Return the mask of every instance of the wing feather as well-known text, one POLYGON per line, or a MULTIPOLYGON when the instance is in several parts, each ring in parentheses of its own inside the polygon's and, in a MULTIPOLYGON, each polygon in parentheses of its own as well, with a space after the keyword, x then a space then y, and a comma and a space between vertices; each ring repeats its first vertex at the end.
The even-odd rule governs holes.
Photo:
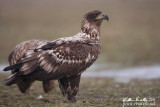
MULTIPOLYGON (((44 43, 45 44, 40 46, 42 47, 34 48, 38 50, 38 51, 33 50, 35 49, 28 50, 18 62, 23 64, 22 65, 19 69, 20 69, 19 72, 20 75, 27 75, 31 73, 36 70, 37 71, 33 73, 42 74, 44 75, 45 73, 49 74, 51 73, 52 75, 53 76, 49 75, 49 77, 61 77, 66 76, 75 75, 80 73, 89 67, 97 58, 98 57, 100 48, 99 45, 91 41, 79 39, 71 39, 69 36, 69 39, 63 39, 55 40, 54 42, 50 42, 44 43), (43 73, 38 71, 37 69, 42 69, 43 73)), ((47 78, 46 74, 44 78, 47 78)))
POLYGON ((9 55, 8 60, 10 64, 11 65, 19 63, 18 61, 22 58, 23 58, 26 53, 28 52, 29 53, 28 51, 32 50, 36 47, 40 45, 45 44, 49 41, 46 40, 28 40, 30 41, 26 41, 19 44, 11 51, 9 55))
POLYGON ((83 70, 83 71, 87 68, 95 61, 98 56, 99 52, 99 46, 97 45, 92 46, 87 44, 79 43, 81 44, 65 44, 56 48, 49 50, 43 51, 43 54, 40 55, 38 59, 40 60, 38 60, 40 64, 39 66, 47 72, 49 73, 52 72, 52 73, 56 72, 61 73, 65 75, 71 75, 76 74, 83 70), (41 60, 42 59, 44 60, 41 60))

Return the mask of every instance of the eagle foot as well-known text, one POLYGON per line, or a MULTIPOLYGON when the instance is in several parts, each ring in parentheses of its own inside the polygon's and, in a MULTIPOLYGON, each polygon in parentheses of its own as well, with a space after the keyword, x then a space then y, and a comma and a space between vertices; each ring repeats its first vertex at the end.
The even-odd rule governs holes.
POLYGON ((77 101, 76 97, 73 97, 69 96, 68 98, 69 102, 76 103, 74 102, 78 102, 77 101))

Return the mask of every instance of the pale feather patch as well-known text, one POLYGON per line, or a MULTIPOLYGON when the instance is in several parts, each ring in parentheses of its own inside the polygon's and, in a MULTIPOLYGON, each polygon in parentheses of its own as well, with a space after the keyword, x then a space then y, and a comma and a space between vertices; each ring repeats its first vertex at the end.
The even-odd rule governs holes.
POLYGON ((59 54, 59 52, 58 52, 54 55, 58 56, 59 54))
POLYGON ((45 71, 49 73, 49 71, 50 73, 53 69, 52 65, 48 63, 48 62, 43 55, 41 58, 40 56, 40 60, 39 58, 41 68, 45 70, 45 71))
POLYGON ((75 60, 75 63, 79 63, 79 61, 77 60, 75 60))
POLYGON ((90 61, 91 60, 91 56, 89 52, 88 55, 88 56, 85 61, 86 61, 86 63, 90 61))
POLYGON ((53 53, 53 50, 48 50, 48 53, 51 54, 53 53))
POLYGON ((33 52, 34 51, 27 51, 26 56, 31 55, 33 52))
POLYGON ((38 58, 41 58, 41 54, 40 55, 39 53, 38 58))
POLYGON ((85 36, 90 39, 91 36, 88 34, 85 36))
POLYGON ((67 61, 65 58, 62 62, 62 63, 66 63, 67 61))
POLYGON ((70 60, 68 60, 69 65, 72 61, 70 60))
POLYGON ((94 59, 95 58, 93 54, 92 59, 94 59))
POLYGON ((70 48, 68 47, 66 47, 65 51, 70 52, 70 48))
POLYGON ((29 65, 26 63, 24 64, 23 65, 20 69, 20 71, 25 71, 29 69, 29 65))
POLYGON ((35 52, 31 51, 27 51, 26 56, 26 58, 29 58, 33 56, 31 55, 35 52))
POLYGON ((39 61, 45 60, 44 59, 43 55, 42 57, 40 57, 39 61))
POLYGON ((52 65, 50 63, 48 66, 48 72, 51 72, 53 69, 52 65))
POLYGON ((73 65, 75 62, 75 60, 72 60, 73 65))
POLYGON ((47 64, 45 60, 45 63, 44 63, 42 68, 45 69, 48 73, 48 62, 47 64))
POLYGON ((45 66, 43 68, 45 71, 49 73, 50 72, 54 69, 53 68, 51 64, 45 64, 45 66))
POLYGON ((60 44, 64 41, 60 41, 60 40, 56 42, 56 44, 60 44))
POLYGON ((44 67, 43 66, 45 65, 46 61, 44 60, 42 60, 40 64, 40 66, 44 67))
POLYGON ((99 35, 97 35, 97 39, 99 42, 100 39, 99 35))
POLYGON ((88 29, 89 27, 90 29, 90 24, 88 23, 87 23, 83 26, 88 29))
POLYGON ((56 72, 58 68, 58 66, 54 67, 54 68, 52 72, 56 72))

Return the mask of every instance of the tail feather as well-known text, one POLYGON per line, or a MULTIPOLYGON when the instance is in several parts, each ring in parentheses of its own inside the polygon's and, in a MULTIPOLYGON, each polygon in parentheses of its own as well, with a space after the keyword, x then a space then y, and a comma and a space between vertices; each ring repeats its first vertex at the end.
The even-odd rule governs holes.
POLYGON ((4 68, 3 71, 7 71, 15 69, 20 68, 21 64, 14 64, 16 65, 11 65, 4 68))
POLYGON ((4 84, 7 86, 9 86, 16 83, 22 79, 23 77, 19 75, 15 75, 18 73, 13 73, 15 74, 11 74, 6 80, 5 78, 4 84))

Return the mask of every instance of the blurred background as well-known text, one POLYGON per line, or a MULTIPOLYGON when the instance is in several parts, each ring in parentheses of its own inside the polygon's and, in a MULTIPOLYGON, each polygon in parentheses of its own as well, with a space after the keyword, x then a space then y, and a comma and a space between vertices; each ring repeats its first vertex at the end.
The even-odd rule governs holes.
POLYGON ((105 13, 109 16, 110 20, 109 22, 103 21, 101 28, 101 39, 100 43, 102 48, 100 57, 97 62, 99 69, 101 65, 104 65, 105 69, 120 67, 145 66, 152 65, 160 63, 160 1, 158 0, 0 0, 0 64, 8 64, 7 59, 10 51, 20 42, 32 39, 40 39, 53 40, 61 37, 68 36, 72 36, 80 31, 81 21, 84 14, 89 11, 98 9, 105 13))

